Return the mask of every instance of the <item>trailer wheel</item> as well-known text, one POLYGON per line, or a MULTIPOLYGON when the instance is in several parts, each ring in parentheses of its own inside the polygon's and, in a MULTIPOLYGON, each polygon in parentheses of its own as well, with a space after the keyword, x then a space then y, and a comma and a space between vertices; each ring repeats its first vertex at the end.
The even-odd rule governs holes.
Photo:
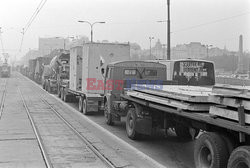
POLYGON ((237 148, 231 153, 231 154, 229 159, 227 168, 250 168, 250 146, 241 146, 237 148))
POLYGON ((227 161, 229 156, 228 152, 227 147, 224 140, 223 139, 219 134, 215 133, 204 133, 196 140, 194 148, 194 157, 196 168, 226 168, 227 161))
POLYGON ((58 87, 57 92, 58 97, 60 98, 61 96, 61 91, 60 87, 58 87))
POLYGON ((65 89, 61 88, 61 98, 60 96, 61 100, 63 100, 64 96, 64 90, 65 89))
POLYGON ((105 120, 107 125, 112 125, 110 126, 114 125, 114 123, 111 112, 112 110, 112 108, 109 109, 108 104, 106 101, 104 108, 104 112, 105 120))
POLYGON ((85 98, 83 98, 82 103, 83 113, 84 115, 88 115, 89 113, 87 110, 87 99, 85 98))
POLYGON ((79 109, 79 112, 83 113, 83 100, 82 96, 80 96, 79 101, 79 107, 78 105, 79 109))
POLYGON ((194 129, 194 133, 193 134, 195 135, 191 135, 190 130, 190 128, 181 124, 177 124, 175 127, 175 132, 178 137, 183 138, 186 140, 192 140, 192 139, 197 137, 199 133, 199 132, 201 130, 197 129, 192 128, 194 129))
POLYGON ((63 100, 64 102, 68 102, 69 100, 69 95, 67 95, 67 94, 64 89, 63 96, 63 100))
POLYGON ((129 108, 127 114, 126 124, 126 128, 127 136, 131 139, 135 140, 139 138, 140 134, 138 132, 137 133, 135 129, 136 127, 136 119, 137 121, 136 109, 134 108, 129 108))
POLYGON ((48 88, 48 92, 51 93, 51 88, 49 83, 48 88))

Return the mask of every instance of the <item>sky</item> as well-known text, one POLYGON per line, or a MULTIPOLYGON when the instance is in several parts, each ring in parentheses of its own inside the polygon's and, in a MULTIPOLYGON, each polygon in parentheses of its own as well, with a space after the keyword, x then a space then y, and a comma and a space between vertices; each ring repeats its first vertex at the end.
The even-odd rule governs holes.
MULTIPOLYGON (((41 0, 1 0, 0 11, 0 17, 1 37, 4 50, 12 56, 21 57, 31 49, 38 49, 38 37, 68 37, 80 35, 90 36, 90 25, 76 22, 79 20, 86 20, 90 22, 105 21, 105 24, 98 24, 94 25, 94 41, 99 40, 107 40, 111 42, 117 41, 122 42, 136 42, 144 49, 149 49, 149 37, 155 37, 152 41, 152 46, 159 38, 162 43, 166 44, 166 22, 159 23, 160 20, 166 21, 167 13, 167 0, 47 0, 45 4, 23 36, 23 43, 20 51, 22 35, 22 28, 25 27, 41 0)), ((180 44, 195 42, 200 42, 203 44, 213 45, 213 47, 226 48, 232 51, 237 51, 239 46, 239 35, 243 35, 244 51, 250 51, 250 0, 170 0, 171 22, 171 47, 180 44)), ((2 44, 0 48, 2 51, 2 44)))

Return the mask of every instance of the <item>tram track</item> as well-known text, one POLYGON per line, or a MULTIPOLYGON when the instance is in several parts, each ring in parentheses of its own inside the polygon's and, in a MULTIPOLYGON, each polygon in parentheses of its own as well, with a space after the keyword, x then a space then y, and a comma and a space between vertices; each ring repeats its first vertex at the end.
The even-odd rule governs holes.
POLYGON ((0 105, 0 119, 1 119, 3 112, 4 108, 4 104, 6 96, 7 83, 7 79, 5 79, 4 89, 2 95, 0 105))
POLYGON ((45 99, 41 97, 41 100, 50 107, 53 112, 70 128, 90 149, 95 153, 97 157, 101 159, 108 167, 112 168, 116 168, 116 166, 106 157, 101 153, 100 153, 98 149, 96 149, 96 147, 91 144, 88 140, 69 123, 58 111, 54 109, 52 105, 48 103, 45 99))
POLYGON ((18 91, 22 100, 22 102, 24 106, 26 112, 30 121, 32 128, 35 134, 36 138, 38 142, 39 147, 41 151, 42 156, 44 160, 45 164, 47 168, 53 168, 53 166, 50 160, 44 145, 38 130, 35 124, 33 117, 31 115, 26 102, 23 96, 23 94, 18 86, 18 91))
MULTIPOLYGON (((50 110, 51 111, 74 133, 88 148, 89 149, 108 167, 111 168, 116 168, 116 166, 106 157, 93 145, 88 140, 88 139, 83 136, 80 132, 75 129, 73 125, 68 122, 45 98, 42 97, 42 95, 39 95, 39 98, 50 110)), ((40 149, 47 168, 53 168, 53 165, 50 159, 45 147, 43 143, 43 141, 35 124, 34 120, 26 102, 24 98, 23 94, 19 87, 18 86, 18 90, 20 95, 27 114, 33 129, 38 142, 39 147, 40 149)))

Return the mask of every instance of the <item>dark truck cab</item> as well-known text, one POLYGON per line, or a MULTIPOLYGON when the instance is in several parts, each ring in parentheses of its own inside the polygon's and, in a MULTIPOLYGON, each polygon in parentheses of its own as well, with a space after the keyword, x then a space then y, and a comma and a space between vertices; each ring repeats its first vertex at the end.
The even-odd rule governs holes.
MULTIPOLYGON (((115 121, 120 121, 120 117, 126 117, 129 106, 128 101, 121 99, 121 95, 135 85, 132 84, 139 84, 152 85, 156 87, 159 85, 166 84, 166 77, 167 79, 166 70, 166 66, 160 63, 151 61, 123 61, 121 62, 117 62, 111 63, 107 66, 105 74, 105 81, 104 104, 104 112, 106 123, 109 125, 113 125, 115 121)), ((170 82, 174 81, 167 82, 173 84, 170 82)))

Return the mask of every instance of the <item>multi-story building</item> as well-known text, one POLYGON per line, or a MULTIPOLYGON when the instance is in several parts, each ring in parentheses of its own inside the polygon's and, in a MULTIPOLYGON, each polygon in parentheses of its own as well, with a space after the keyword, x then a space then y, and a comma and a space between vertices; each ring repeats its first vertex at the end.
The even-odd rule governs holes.
POLYGON ((39 38, 39 52, 43 55, 47 55, 52 51, 56 49, 63 49, 68 50, 69 48, 69 39, 62 38, 60 37, 52 37, 50 38, 39 38))

